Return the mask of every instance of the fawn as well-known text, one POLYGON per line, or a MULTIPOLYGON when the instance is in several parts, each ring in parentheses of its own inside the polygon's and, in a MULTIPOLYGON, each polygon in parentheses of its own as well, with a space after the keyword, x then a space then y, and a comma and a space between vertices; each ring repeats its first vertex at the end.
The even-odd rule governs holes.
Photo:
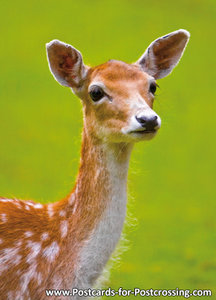
POLYGON ((74 287, 81 289, 92 287, 101 273, 117 244, 120 238, 126 212, 127 190, 127 174, 130 154, 135 142, 153 139, 161 125, 160 117, 152 110, 155 91, 157 87, 156 80, 167 76, 178 63, 183 53, 190 36, 187 31, 181 29, 159 38, 150 44, 145 52, 136 63, 128 64, 121 61, 111 60, 101 65, 94 67, 85 66, 80 52, 70 45, 54 40, 47 44, 47 55, 50 69, 54 77, 61 85, 69 87, 81 100, 83 108, 83 125, 81 154, 79 171, 75 185, 71 193, 65 198, 56 203, 42 204, 14 199, 0 198, 0 299, 19 300, 41 300, 46 299, 45 289, 70 289, 74 287))

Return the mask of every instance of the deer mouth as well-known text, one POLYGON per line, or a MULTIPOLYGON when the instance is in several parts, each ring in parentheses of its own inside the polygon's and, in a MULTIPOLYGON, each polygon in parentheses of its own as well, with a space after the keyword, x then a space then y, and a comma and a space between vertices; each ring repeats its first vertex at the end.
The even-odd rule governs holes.
POLYGON ((154 130, 144 130, 146 129, 142 130, 132 131, 130 133, 142 135, 143 134, 147 134, 154 133, 158 130, 152 129, 154 130))

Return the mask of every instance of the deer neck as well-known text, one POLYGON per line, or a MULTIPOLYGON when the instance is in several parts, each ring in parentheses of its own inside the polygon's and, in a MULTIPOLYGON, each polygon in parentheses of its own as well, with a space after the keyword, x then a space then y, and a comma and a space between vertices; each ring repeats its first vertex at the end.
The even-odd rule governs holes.
POLYGON ((69 208, 72 204, 69 231, 68 242, 66 251, 70 254, 70 259, 75 267, 73 270, 74 276, 72 284, 80 287, 85 282, 87 286, 93 284, 102 271, 103 268, 113 251, 120 237, 126 213, 127 189, 127 174, 129 161, 132 145, 126 144, 116 144, 102 143, 99 141, 91 138, 87 131, 84 128, 82 136, 82 144, 80 166, 75 187, 72 193, 68 199, 69 208), (73 260, 71 257, 71 253, 73 253, 73 260))
POLYGON ((80 166, 74 191, 71 197, 74 202, 74 212, 77 217, 77 222, 82 224, 84 220, 86 224, 85 232, 93 230, 100 220, 103 219, 105 211, 111 204, 114 201, 118 203, 123 199, 118 193, 124 193, 124 199, 126 202, 126 191, 128 167, 130 154, 132 148, 131 145, 125 144, 117 144, 103 143, 91 137, 84 128, 82 138, 82 142, 80 166))

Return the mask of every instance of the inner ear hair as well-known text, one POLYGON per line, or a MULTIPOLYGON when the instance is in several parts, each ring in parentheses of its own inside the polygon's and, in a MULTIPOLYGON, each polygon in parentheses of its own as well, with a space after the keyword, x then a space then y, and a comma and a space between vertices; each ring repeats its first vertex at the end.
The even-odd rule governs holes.
POLYGON ((190 35, 188 31, 181 29, 176 31, 159 38, 152 42, 145 52, 137 62, 145 72, 152 76, 156 79, 162 78, 168 75, 178 63, 183 53, 189 39, 190 35))
POLYGON ((74 88, 79 88, 84 79, 85 73, 85 68, 82 57, 81 53, 75 48, 70 45, 57 40, 54 40, 46 45, 47 51, 47 55, 50 69, 54 77, 61 85, 74 88))

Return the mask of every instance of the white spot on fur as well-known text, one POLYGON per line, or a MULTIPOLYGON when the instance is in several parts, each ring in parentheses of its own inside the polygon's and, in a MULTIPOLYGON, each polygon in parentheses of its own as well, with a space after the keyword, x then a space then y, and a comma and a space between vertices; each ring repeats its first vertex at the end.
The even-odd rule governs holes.
POLYGON ((20 281, 21 289, 20 294, 23 295, 27 292, 29 283, 31 280, 31 279, 35 278, 36 274, 37 265, 35 261, 33 259, 33 261, 29 267, 24 274, 20 277, 20 281))
POLYGON ((11 199, 0 199, 1 202, 6 202, 4 203, 9 202, 13 202, 13 200, 11 199))
MULTIPOLYGON (((23 294, 21 294, 21 290, 16 290, 14 293, 14 298, 10 299, 11 300, 24 300, 23 294)), ((29 294, 27 290, 26 297, 25 299, 30 300, 31 300, 31 297, 30 299, 29 294)))
POLYGON ((30 201, 25 201, 25 203, 33 207, 35 204, 30 201))
POLYGON ((28 241, 27 244, 26 248, 27 247, 31 249, 31 250, 29 254, 27 255, 26 260, 27 263, 31 263, 33 259, 34 260, 40 252, 41 248, 41 243, 37 242, 28 241))
POLYGON ((21 270, 19 268, 16 272, 17 275, 20 275, 21 274, 21 270))
POLYGON ((21 209, 22 208, 20 200, 16 199, 15 198, 13 203, 17 208, 21 209))
POLYGON ((37 272, 35 278, 37 281, 39 286, 40 284, 41 286, 42 280, 42 275, 39 271, 38 274, 37 272))
POLYGON ((49 235, 47 232, 44 232, 41 236, 41 240, 44 241, 48 239, 49 235))
POLYGON ((3 239, 0 238, 0 244, 4 243, 3 242, 3 239))
POLYGON ((25 209, 28 210, 30 210, 30 207, 27 205, 25 205, 25 209))
POLYGON ((52 204, 49 204, 47 207, 48 214, 50 218, 53 217, 54 213, 53 206, 52 204))
POLYGON ((33 206, 37 209, 42 209, 43 207, 43 205, 39 203, 38 203, 33 206))
POLYGON ((6 248, 0 251, 0 274, 4 272, 6 270, 12 266, 15 265, 19 264, 19 263, 21 259, 21 255, 18 254, 20 249, 18 248, 6 248))
POLYGON ((7 216, 4 212, 2 215, 1 213, 1 219, 3 223, 6 223, 7 221, 7 216))
POLYGON ((7 295, 7 299, 10 300, 11 300, 15 298, 14 296, 14 292, 13 291, 9 291, 7 295))
POLYGON ((15 247, 20 247, 22 244, 22 240, 20 240, 15 243, 15 247))
POLYGON ((99 177, 101 173, 101 170, 100 169, 96 170, 95 177, 94 181, 95 180, 96 181, 99 177))
POLYGON ((65 217, 66 215, 66 211, 62 210, 59 212, 59 216, 61 217, 65 217))
POLYGON ((20 263, 22 256, 20 255, 16 255, 13 259, 13 264, 18 265, 20 263))
POLYGON ((24 234, 26 238, 27 237, 28 238, 32 236, 34 234, 30 231, 26 231, 24 234))
POLYGON ((68 230, 68 221, 64 220, 65 221, 62 221, 60 225, 61 237, 64 238, 66 237, 68 230))
POLYGON ((68 201, 69 205, 72 205, 74 203, 75 199, 74 194, 72 194, 69 199, 68 201))
POLYGON ((58 254, 60 249, 58 244, 55 240, 50 246, 46 247, 43 251, 43 255, 49 262, 53 262, 58 254))
POLYGON ((76 212, 77 207, 78 203, 79 202, 75 202, 74 207, 72 213, 73 214, 77 213, 76 212))

